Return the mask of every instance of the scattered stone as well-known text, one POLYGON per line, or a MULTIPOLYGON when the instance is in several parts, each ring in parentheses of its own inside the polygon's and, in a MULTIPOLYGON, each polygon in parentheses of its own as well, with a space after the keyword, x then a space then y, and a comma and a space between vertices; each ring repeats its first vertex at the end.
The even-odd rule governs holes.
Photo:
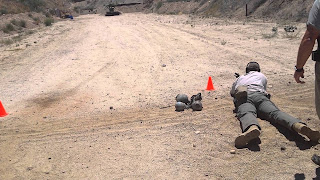
POLYGON ((272 30, 273 32, 277 32, 278 30, 278 28, 277 27, 273 27, 272 30))
POLYGON ((312 118, 307 118, 307 121, 310 121, 311 119, 312 118))
POLYGON ((199 134, 201 132, 199 131, 195 131, 195 134, 199 134))
POLYGON ((281 151, 287 150, 286 149, 286 147, 282 146, 281 147, 281 151))
POLYGON ((194 143, 193 145, 194 149, 196 146, 194 143))
POLYGON ((236 150, 230 150, 231 155, 232 154, 236 154, 236 150))
POLYGON ((162 67, 166 67, 166 64, 163 64, 162 67))
POLYGON ((114 109, 113 108, 113 106, 110 106, 110 110, 114 109))
POLYGON ((51 160, 51 157, 47 158, 50 160, 51 160))

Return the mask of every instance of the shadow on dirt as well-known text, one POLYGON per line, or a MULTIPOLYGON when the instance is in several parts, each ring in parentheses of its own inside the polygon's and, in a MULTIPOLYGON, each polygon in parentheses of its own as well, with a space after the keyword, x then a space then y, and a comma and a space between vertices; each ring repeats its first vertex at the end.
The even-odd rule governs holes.
MULTIPOLYGON (((306 179, 305 174, 301 173, 298 173, 294 175, 294 179, 297 180, 305 180, 306 179)), ((315 169, 316 173, 316 177, 311 179, 314 180, 320 180, 320 168, 319 167, 315 169)))
POLYGON ((297 146, 300 150, 305 150, 309 149, 313 146, 317 144, 306 140, 304 137, 293 131, 291 131, 284 127, 278 124, 276 124, 270 123, 275 127, 276 127, 278 131, 282 134, 290 141, 295 141, 295 142, 297 146))
POLYGON ((302 173, 298 173, 294 175, 294 179, 297 180, 305 180, 305 174, 302 173))
POLYGON ((51 107, 52 105, 57 103, 61 101, 66 97, 74 95, 76 92, 75 88, 70 90, 64 91, 63 92, 59 91, 51 92, 39 95, 38 97, 30 99, 29 101, 31 105, 35 104, 44 109, 47 108, 51 107))
POLYGON ((250 151, 252 151, 256 152, 260 151, 260 146, 258 145, 262 143, 261 142, 260 138, 259 138, 252 140, 247 146, 250 151))
POLYGON ((316 168, 316 177, 312 179, 315 180, 320 180, 320 168, 318 168, 320 167, 316 168))
MULTIPOLYGON (((294 175, 294 179, 297 180, 305 180, 306 178, 304 173, 297 173, 294 175)), ((316 174, 316 177, 312 178, 314 180, 320 180, 320 168, 319 167, 315 169, 316 173, 315 171, 316 174)))

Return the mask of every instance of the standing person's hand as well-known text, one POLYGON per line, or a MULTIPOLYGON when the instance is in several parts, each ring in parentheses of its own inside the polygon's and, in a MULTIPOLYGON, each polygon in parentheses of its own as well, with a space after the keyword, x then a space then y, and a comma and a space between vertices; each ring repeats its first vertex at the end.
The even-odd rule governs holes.
POLYGON ((304 78, 304 71, 303 68, 301 72, 299 72, 295 71, 294 76, 295 79, 297 83, 305 83, 305 82, 300 80, 300 78, 304 78))

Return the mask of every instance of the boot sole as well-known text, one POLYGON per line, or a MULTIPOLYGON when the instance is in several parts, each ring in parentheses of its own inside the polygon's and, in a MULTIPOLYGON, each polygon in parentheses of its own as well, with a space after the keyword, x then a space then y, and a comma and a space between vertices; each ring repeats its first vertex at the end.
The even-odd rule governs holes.
POLYGON ((241 148, 245 146, 252 140, 259 137, 260 133, 260 130, 256 129, 252 130, 252 131, 242 134, 235 139, 235 145, 237 148, 241 148))
POLYGON ((300 133, 308 137, 311 141, 316 142, 318 142, 320 138, 320 132, 318 131, 313 130, 310 128, 306 126, 301 128, 301 132, 300 133))

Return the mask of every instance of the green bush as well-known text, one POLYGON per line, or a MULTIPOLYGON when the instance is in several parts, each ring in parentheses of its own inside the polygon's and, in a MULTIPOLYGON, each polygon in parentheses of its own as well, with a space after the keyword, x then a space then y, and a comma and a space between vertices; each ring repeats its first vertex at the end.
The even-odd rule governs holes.
POLYGON ((14 43, 14 41, 10 39, 6 39, 8 40, 2 40, 1 39, 0 44, 9 45, 14 43))
POLYGON ((161 2, 158 2, 156 6, 156 10, 158 10, 163 4, 163 2, 159 1, 161 2))
POLYGON ((15 36, 9 39, 6 39, 0 40, 0 44, 8 45, 21 41, 23 38, 21 34, 17 35, 19 36, 15 36))
POLYGON ((15 41, 15 42, 23 40, 22 39, 22 35, 19 35, 14 37, 11 39, 15 41))
POLYGON ((81 9, 81 7, 77 6, 76 6, 72 9, 76 12, 79 12, 81 9))
POLYGON ((0 15, 7 14, 8 14, 8 12, 6 8, 5 7, 1 7, 0 11, 0 15))
POLYGON ((37 23, 37 25, 41 22, 39 17, 34 17, 32 18, 35 22, 36 25, 37 23))
POLYGON ((40 21, 40 18, 38 17, 33 17, 33 20, 36 21, 40 21))
POLYGON ((50 18, 46 18, 44 22, 45 25, 47 26, 51 26, 54 21, 54 19, 50 18))
POLYGON ((34 31, 33 30, 29 30, 25 32, 26 35, 30 35, 34 33, 34 31))
POLYGON ((22 20, 21 19, 18 23, 19 26, 25 28, 26 26, 26 21, 22 20))
POLYGON ((7 24, 6 26, 6 30, 7 29, 10 31, 14 31, 15 30, 13 25, 11 24, 7 24))
POLYGON ((25 5, 30 8, 31 11, 35 11, 40 12, 42 10, 42 6, 43 7, 47 4, 42 0, 20 0, 20 2, 21 2, 25 5))
POLYGON ((9 31, 5 28, 4 28, 1 30, 5 33, 9 33, 9 31))
POLYGON ((17 21, 14 19, 10 21, 12 23, 10 24, 17 25, 17 21))
POLYGON ((6 24, 6 26, 2 29, 4 33, 8 33, 15 30, 13 25, 11 24, 6 24))
POLYGON ((51 17, 51 14, 49 12, 45 12, 44 14, 47 18, 51 17))
POLYGON ((207 2, 207 0, 201 0, 200 4, 199 5, 201 6, 207 2))

